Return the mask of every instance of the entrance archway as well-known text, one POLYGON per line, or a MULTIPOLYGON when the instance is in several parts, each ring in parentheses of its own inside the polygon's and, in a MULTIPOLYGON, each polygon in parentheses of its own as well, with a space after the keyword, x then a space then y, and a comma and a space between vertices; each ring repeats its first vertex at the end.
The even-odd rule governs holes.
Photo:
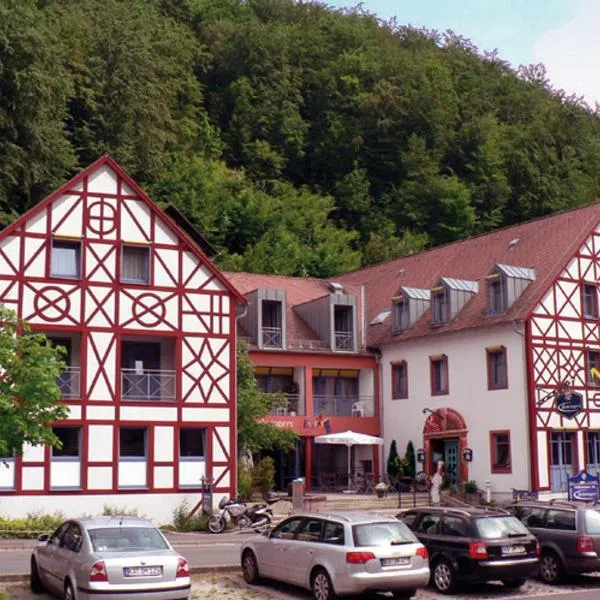
POLYGON ((430 476, 436 471, 438 460, 444 460, 446 472, 451 482, 456 484, 460 480, 464 482, 468 480, 468 463, 462 460, 462 451, 469 446, 467 442, 468 430, 465 420, 459 412, 450 408, 440 408, 432 412, 425 420, 423 431, 423 447, 426 453, 426 461, 425 469, 430 476))

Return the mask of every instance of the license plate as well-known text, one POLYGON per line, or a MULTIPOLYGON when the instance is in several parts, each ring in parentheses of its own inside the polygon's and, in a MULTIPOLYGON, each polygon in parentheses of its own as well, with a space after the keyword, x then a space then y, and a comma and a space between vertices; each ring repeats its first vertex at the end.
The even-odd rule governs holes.
POLYGON ((409 557, 397 557, 395 558, 389 558, 381 559, 381 564, 383 567, 390 566, 398 566, 407 565, 411 562, 409 557))
POLYGON ((122 570, 125 577, 134 577, 157 576, 162 576, 163 570, 161 566, 143 566, 138 567, 126 567, 122 570))
POLYGON ((525 546, 521 545, 516 545, 512 546, 503 546, 501 550, 502 554, 503 555, 507 555, 524 554, 526 551, 525 546))

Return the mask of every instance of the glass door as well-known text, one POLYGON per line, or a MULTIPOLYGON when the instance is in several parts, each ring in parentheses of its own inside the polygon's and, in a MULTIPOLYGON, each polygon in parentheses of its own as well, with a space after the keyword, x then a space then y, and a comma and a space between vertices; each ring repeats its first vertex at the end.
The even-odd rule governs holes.
POLYGON ((572 476, 573 472, 573 433, 567 432, 551 432, 551 456, 550 469, 551 487, 552 491, 566 491, 568 487, 568 477, 572 476))
POLYGON ((446 440, 444 444, 444 466, 446 475, 451 485, 458 485, 458 440, 446 440))

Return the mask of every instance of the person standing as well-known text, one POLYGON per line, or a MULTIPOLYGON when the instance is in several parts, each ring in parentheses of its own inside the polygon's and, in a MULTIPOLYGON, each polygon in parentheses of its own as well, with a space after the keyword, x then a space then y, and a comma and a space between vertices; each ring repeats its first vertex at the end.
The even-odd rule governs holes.
POLYGON ((439 461, 437 465, 437 469, 431 480, 431 501, 434 506, 439 506, 441 498, 440 497, 440 491, 442 486, 444 482, 443 469, 444 464, 443 461, 439 461))

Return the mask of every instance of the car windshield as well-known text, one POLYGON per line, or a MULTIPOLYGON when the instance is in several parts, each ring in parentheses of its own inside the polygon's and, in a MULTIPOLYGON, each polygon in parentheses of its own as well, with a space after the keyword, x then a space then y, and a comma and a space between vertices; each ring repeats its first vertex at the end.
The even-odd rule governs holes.
POLYGON ((600 511, 596 510, 585 510, 585 518, 586 532, 589 534, 600 534, 600 511))
POLYGON ((147 527, 113 527, 111 528, 100 528, 88 530, 93 550, 97 552, 131 552, 153 550, 164 550, 169 547, 160 532, 155 528, 147 527))
POLYGON ((404 523, 399 522, 379 522, 357 525, 353 527, 354 541, 356 547, 369 546, 378 546, 399 545, 413 543, 417 540, 412 533, 404 523))
POLYGON ((483 539, 497 539, 513 537, 520 537, 528 535, 528 531, 522 523, 514 516, 491 516, 489 517, 483 517, 475 519, 476 527, 479 534, 483 539))

